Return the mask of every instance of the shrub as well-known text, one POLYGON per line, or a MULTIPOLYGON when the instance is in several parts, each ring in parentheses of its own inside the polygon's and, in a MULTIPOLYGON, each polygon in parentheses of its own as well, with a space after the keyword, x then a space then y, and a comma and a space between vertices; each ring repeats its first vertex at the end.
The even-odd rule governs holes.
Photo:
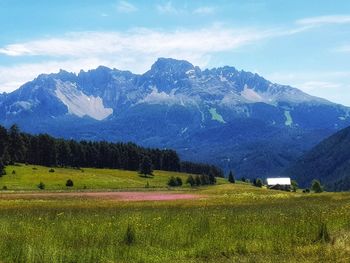
POLYGON ((310 189, 307 188, 303 190, 303 193, 310 193, 310 189))
POLYGON ((55 170, 51 168, 52 169, 49 169, 50 174, 51 173, 54 173, 55 171, 55 170))
POLYGON ((73 187, 74 184, 72 180, 70 179, 69 178, 66 182, 66 186, 69 187, 73 187))
POLYGON ((12 172, 13 175, 17 173, 16 172, 14 169, 12 172))
POLYGON ((177 186, 177 182, 175 177, 173 176, 171 176, 168 181, 168 186, 174 187, 177 186))
POLYGON ((135 243, 136 239, 134 228, 133 229, 132 225, 128 224, 128 225, 124 238, 124 242, 125 244, 130 246, 131 245, 135 243))
POLYGON ((242 182, 246 182, 246 178, 244 177, 242 177, 241 180, 242 182))
POLYGON ((8 190, 7 186, 3 186, 2 189, 4 190, 8 190))
POLYGON ((37 187, 42 190, 45 189, 45 184, 42 182, 40 182, 37 187))

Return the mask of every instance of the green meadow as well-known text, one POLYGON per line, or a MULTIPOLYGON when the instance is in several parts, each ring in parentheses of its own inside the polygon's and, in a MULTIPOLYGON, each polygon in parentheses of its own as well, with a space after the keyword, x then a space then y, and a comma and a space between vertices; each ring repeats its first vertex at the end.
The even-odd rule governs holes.
MULTIPOLYGON (((154 171, 154 176, 152 177, 145 178, 141 176, 135 171, 131 171, 107 169, 83 168, 79 169, 57 168, 53 168, 54 172, 50 172, 51 168, 40 166, 26 165, 23 164, 15 166, 7 166, 6 169, 7 175, 0 179, 0 189, 2 189, 5 185, 8 190, 37 190, 39 182, 44 182, 46 190, 59 190, 104 189, 126 189, 145 188, 147 184, 149 188, 167 188, 167 182, 170 176, 179 177, 185 182, 188 176, 187 174, 164 171, 154 171), (67 188, 65 182, 69 179, 73 180, 74 186, 67 188)), ((223 183, 225 181, 218 179, 219 183, 223 183)), ((186 188, 185 183, 183 188, 186 188)))
MULTIPOLYGON (((49 168, 26 166, 7 167, 9 173, 0 179, 0 186, 7 185, 9 190, 0 192, 0 262, 191 262, 350 262, 350 193, 329 193, 315 194, 291 193, 258 188, 243 183, 229 184, 221 180, 219 185, 195 188, 184 186, 175 191, 195 194, 199 198, 187 200, 157 201, 127 201, 85 197, 53 197, 33 196, 33 198, 22 198, 15 189, 37 191, 36 184, 42 180, 47 186, 46 190, 65 190, 65 179, 73 179, 75 188, 83 192, 86 185, 88 189, 109 190, 131 187, 143 192, 146 180, 159 191, 170 194, 176 190, 167 188, 166 181, 173 173, 157 171, 153 179, 140 178, 136 172, 90 169, 79 170, 54 168, 55 173, 48 173, 49 168), (10 173, 14 168, 16 173, 10 173)), ((188 175, 179 175, 186 179, 188 175)))

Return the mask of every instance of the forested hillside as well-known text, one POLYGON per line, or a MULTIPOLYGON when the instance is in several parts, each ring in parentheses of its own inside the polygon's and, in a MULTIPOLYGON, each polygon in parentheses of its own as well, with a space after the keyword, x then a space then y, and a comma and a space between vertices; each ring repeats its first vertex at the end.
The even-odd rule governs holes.
POLYGON ((158 170, 187 172, 198 174, 211 174, 217 177, 222 177, 223 173, 220 169, 212 165, 187 162, 181 162, 179 156, 175 151, 167 149, 154 149, 141 147, 133 143, 112 143, 104 141, 97 142, 87 141, 79 141, 59 139, 50 136, 46 134, 32 135, 20 132, 19 128, 15 124, 8 130, 0 125, 0 161, 5 164, 12 164, 16 162, 48 166, 90 167, 132 170, 138 170, 142 159, 148 156, 152 163, 153 169, 158 170))
POLYGON ((298 181, 302 186, 306 186, 315 178, 319 179, 325 185, 327 190, 341 191, 346 190, 350 190, 350 127, 349 127, 340 131, 323 141, 303 156, 287 170, 287 174, 298 181))

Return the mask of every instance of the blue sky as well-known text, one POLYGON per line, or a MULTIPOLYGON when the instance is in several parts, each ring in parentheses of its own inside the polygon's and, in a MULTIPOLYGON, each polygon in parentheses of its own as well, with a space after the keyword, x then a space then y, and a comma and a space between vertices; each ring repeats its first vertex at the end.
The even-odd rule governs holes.
POLYGON ((94 68, 101 64, 108 66, 140 73, 146 72, 158 57, 170 57, 187 60, 203 68, 227 65, 257 73, 274 82, 291 85, 318 96, 350 106, 350 1, 346 0, 325 1, 321 0, 298 1, 274 0, 161 1, 150 1, 87 0, 83 1, 33 0, 0 0, 0 91, 12 91, 41 73, 56 72, 61 68, 74 72, 94 68))

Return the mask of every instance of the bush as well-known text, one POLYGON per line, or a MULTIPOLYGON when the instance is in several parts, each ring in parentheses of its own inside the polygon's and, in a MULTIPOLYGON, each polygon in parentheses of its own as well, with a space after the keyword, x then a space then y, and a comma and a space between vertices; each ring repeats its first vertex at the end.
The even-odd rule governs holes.
POLYGON ((136 239, 134 228, 129 224, 127 228, 127 230, 124 237, 124 242, 125 244, 130 246, 131 245, 135 243, 136 239))
POLYGON ((3 186, 2 189, 4 190, 8 190, 7 186, 3 186))
POLYGON ((49 169, 50 174, 51 173, 54 173, 55 171, 55 170, 51 168, 52 169, 49 169))
POLYGON ((42 190, 45 189, 45 184, 42 182, 40 182, 37 187, 42 190))
POLYGON ((69 178, 66 182, 66 186, 69 187, 73 187, 74 184, 72 180, 70 179, 69 178))
POLYGON ((303 193, 310 193, 310 189, 307 188, 303 190, 303 193))
POLYGON ((17 173, 16 172, 14 169, 12 172, 13 175, 17 173))

